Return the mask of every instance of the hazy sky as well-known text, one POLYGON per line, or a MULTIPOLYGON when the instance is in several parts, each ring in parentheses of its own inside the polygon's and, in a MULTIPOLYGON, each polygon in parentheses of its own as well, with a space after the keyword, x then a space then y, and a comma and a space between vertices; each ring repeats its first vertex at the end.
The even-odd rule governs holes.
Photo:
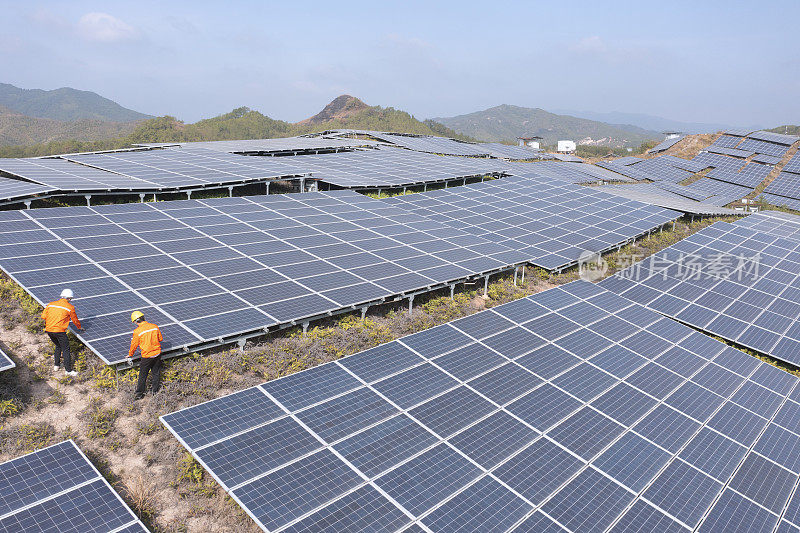
POLYGON ((317 112, 335 96, 347 92, 369 103, 406 110, 421 118, 467 113, 503 103, 532 107, 649 113, 677 120, 765 126, 800 123, 800 49, 796 25, 800 17, 800 1, 727 1, 561 2, 436 2, 313 1, 297 2, 163 2, 0 2, 4 22, 0 40, 0 81, 27 88, 51 89, 65 86, 94 91, 132 109, 156 115, 171 114, 190 122, 245 105, 273 117, 296 122, 317 112))

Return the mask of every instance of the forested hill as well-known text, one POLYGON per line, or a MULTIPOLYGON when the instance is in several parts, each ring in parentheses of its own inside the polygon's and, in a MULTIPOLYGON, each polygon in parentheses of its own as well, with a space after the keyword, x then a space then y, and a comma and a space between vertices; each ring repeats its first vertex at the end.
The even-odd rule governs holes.
POLYGON ((284 137, 334 129, 364 129, 447 136, 468 140, 470 139, 433 121, 419 121, 406 112, 390 108, 364 105, 361 109, 343 116, 333 113, 331 119, 313 122, 309 120, 298 123, 292 123, 273 119, 246 107, 237 108, 226 114, 192 123, 186 124, 171 116, 158 117, 139 123, 131 133, 108 140, 88 141, 63 140, 28 146, 8 146, 0 148, 0 157, 26 157, 74 152, 126 148, 136 143, 181 142, 284 137))

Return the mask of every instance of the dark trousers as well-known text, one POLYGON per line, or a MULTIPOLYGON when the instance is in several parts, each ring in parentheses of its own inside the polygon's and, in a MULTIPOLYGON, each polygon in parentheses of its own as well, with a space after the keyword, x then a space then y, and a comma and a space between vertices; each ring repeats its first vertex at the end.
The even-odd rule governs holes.
POLYGON ((152 387, 153 393, 157 393, 160 388, 160 378, 162 362, 161 355, 155 357, 145 358, 141 358, 139 368, 138 381, 135 396, 143 396, 145 392, 148 373, 152 372, 152 387))
POLYGON ((66 332, 46 332, 55 346, 54 359, 54 366, 61 366, 61 359, 63 354, 64 366, 65 370, 68 372, 72 371, 72 362, 68 338, 66 332))

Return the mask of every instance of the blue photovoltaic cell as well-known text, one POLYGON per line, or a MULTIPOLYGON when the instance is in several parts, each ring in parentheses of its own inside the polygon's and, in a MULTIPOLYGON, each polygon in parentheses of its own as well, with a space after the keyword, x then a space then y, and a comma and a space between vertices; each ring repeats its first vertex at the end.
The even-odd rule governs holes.
POLYGON ((6 532, 27 531, 54 531, 72 533, 99 533, 118 529, 144 532, 148 531, 73 442, 68 440, 0 464, 0 531, 6 532))
POLYGON ((16 366, 14 362, 7 354, 0 350, 0 371, 8 370, 16 366))
MULTIPOLYGON (((459 323, 462 333, 450 323, 249 390, 259 394, 268 389, 283 408, 266 402, 261 413, 257 395, 239 401, 248 415, 236 417, 237 394, 164 416, 162 420, 225 486, 245 509, 268 531, 401 529, 421 524, 435 530, 550 531, 557 522, 569 530, 667 531, 717 526, 740 510, 753 531, 768 527, 782 513, 797 480, 800 414, 795 377, 590 283, 579 281, 479 313, 459 323), (734 507, 722 493, 727 484, 741 499, 734 507), (221 433, 212 420, 224 420, 231 419, 221 433), (752 512, 761 505, 774 513, 752 512), (178 431, 169 422, 181 422, 178 431)), ((800 514, 789 505, 787 521, 800 514)))
POLYGON ((445 445, 439 445, 377 479, 376 484, 404 507, 414 514, 419 514, 435 506, 461 487, 480 476, 480 469, 445 445))
POLYGON ((480 480, 435 510, 421 522, 433 530, 444 533, 467 532, 501 531, 508 529, 521 519, 532 509, 530 505, 497 482, 489 478, 485 477, 480 480))

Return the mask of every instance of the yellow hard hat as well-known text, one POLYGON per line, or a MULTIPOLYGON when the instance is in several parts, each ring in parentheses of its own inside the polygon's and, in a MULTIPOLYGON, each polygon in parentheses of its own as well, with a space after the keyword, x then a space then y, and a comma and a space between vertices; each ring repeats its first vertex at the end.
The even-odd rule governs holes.
POLYGON ((135 322, 139 319, 144 317, 144 314, 140 311, 134 311, 131 315, 131 321, 133 322, 135 322))

